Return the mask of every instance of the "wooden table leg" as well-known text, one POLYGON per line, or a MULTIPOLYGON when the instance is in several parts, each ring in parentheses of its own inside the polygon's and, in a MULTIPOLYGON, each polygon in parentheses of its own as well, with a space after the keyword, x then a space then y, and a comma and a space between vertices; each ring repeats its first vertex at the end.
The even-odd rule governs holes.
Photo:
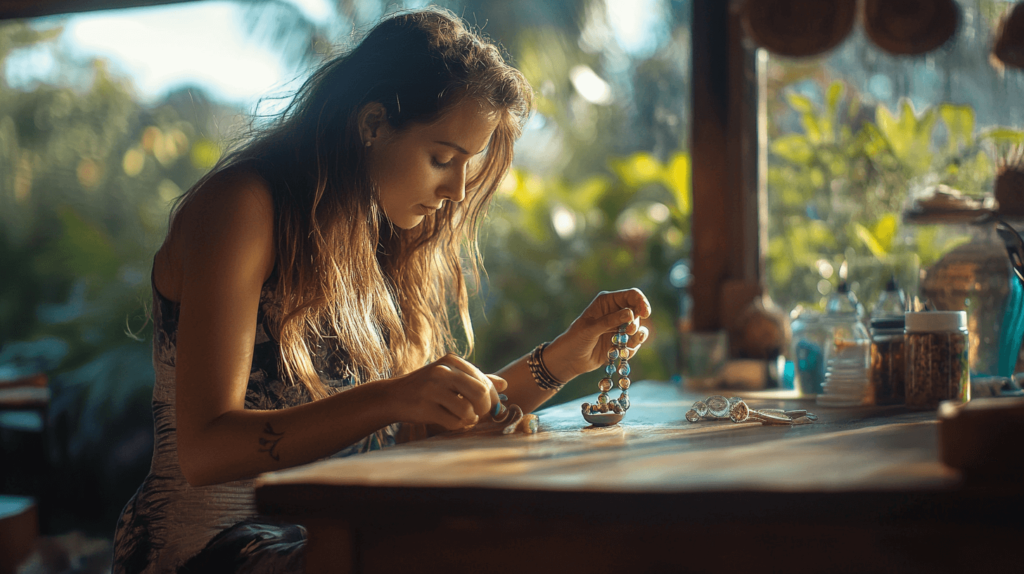
POLYGON ((348 574, 356 572, 355 556, 352 531, 346 524, 328 520, 311 520, 306 522, 307 536, 305 572, 309 574, 348 574))

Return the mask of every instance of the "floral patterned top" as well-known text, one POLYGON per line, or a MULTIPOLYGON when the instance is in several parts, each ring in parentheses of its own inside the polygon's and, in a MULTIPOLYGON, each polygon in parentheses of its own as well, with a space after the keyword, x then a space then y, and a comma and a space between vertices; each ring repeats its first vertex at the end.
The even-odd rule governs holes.
MULTIPOLYGON (((254 506, 252 479, 194 488, 183 477, 177 457, 175 406, 175 371, 176 339, 180 305, 162 296, 153 285, 154 350, 153 359, 156 376, 153 397, 155 443, 150 473, 123 510, 115 532, 113 573, 203 572, 215 567, 220 572, 300 572, 304 532, 299 526, 268 523, 259 517, 254 506)), ((278 374, 279 345, 269 328, 270 319, 280 312, 280 304, 274 297, 275 274, 263 285, 256 322, 256 335, 245 401, 245 409, 276 410, 303 404, 313 400, 304 386, 283 382, 278 374)), ((313 364, 332 394, 353 386, 352 368, 345 350, 320 345, 313 364)), ((394 444, 399 425, 395 424, 377 431, 334 455, 343 456, 375 450, 394 444)))

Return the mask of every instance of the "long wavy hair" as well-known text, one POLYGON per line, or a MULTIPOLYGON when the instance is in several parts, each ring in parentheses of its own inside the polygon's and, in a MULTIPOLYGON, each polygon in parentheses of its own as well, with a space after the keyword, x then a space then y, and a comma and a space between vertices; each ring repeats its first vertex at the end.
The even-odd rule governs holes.
POLYGON ((355 48, 324 63, 306 80, 286 109, 234 151, 224 156, 207 176, 186 193, 175 208, 173 218, 210 175, 250 161, 270 186, 275 211, 276 297, 283 305, 271 331, 280 344, 280 377, 302 384, 318 399, 328 394, 312 358, 326 346, 347 353, 348 374, 359 382, 403 374, 457 347, 451 312, 456 312, 465 337, 464 354, 472 351, 474 338, 468 310, 468 287, 479 283, 480 256, 477 230, 492 197, 511 164, 514 145, 531 110, 532 90, 522 74, 505 62, 498 48, 471 30, 449 10, 429 9, 394 14, 373 28, 355 48), (436 122, 461 103, 481 103, 498 112, 500 120, 481 158, 470 163, 464 202, 450 202, 409 231, 390 225, 380 205, 378 191, 367 170, 366 153, 358 132, 357 115, 368 102, 383 104, 390 127, 398 131, 411 125, 436 122))

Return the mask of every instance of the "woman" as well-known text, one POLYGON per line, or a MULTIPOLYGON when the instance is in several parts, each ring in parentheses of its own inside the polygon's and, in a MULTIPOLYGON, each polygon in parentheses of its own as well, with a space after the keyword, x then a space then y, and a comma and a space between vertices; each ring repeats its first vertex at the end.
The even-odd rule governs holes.
POLYGON ((497 49, 472 33, 449 12, 430 10, 395 15, 374 28, 354 50, 325 64, 305 83, 278 122, 224 159, 180 200, 153 268, 156 445, 150 474, 123 511, 115 537, 115 572, 300 572, 304 533, 300 526, 267 523, 256 516, 251 479, 260 473, 393 445, 400 429, 423 424, 450 430, 472 425, 491 412, 501 391, 527 412, 544 403, 564 382, 604 364, 613 330, 627 322, 634 352, 647 336, 639 318, 650 316, 650 305, 638 290, 600 294, 563 335, 491 376, 455 354, 448 309, 456 310, 470 347, 473 343, 461 253, 476 279, 476 227, 512 159, 512 147, 530 110, 531 90, 522 75, 503 61, 497 49), (529 357, 547 367, 530 371, 529 357))

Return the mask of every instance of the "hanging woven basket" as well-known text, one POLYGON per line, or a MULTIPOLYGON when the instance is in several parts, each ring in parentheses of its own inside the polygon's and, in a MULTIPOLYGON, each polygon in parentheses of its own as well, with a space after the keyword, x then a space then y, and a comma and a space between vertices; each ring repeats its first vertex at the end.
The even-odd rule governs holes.
POLYGON ((741 21, 747 35, 758 45, 777 55, 796 57, 807 57, 823 53, 837 46, 849 35, 856 21, 856 0, 745 0, 741 6, 741 21))
POLYGON ((996 41, 994 46, 993 53, 1003 64, 1024 70, 1024 3, 1018 3, 1012 10, 1009 15, 1004 18, 1000 26, 996 41))
POLYGON ((868 37, 878 46, 887 52, 897 55, 916 55, 925 53, 940 47, 955 35, 960 21, 960 12, 955 0, 863 0, 863 26, 868 37))

